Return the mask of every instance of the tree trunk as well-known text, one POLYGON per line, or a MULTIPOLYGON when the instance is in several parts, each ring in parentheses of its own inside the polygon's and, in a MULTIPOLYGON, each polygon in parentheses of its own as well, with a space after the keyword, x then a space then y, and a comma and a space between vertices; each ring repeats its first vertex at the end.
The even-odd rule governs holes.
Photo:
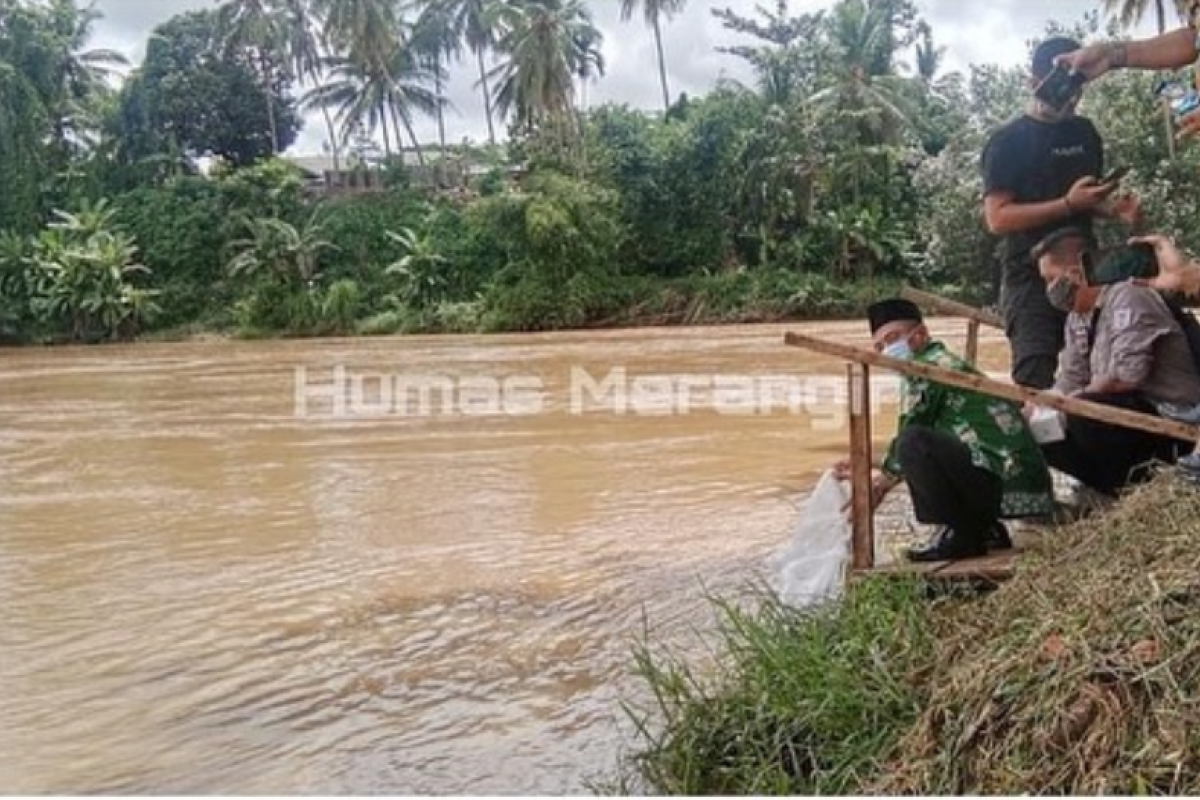
POLYGON ((383 134, 385 157, 390 160, 393 153, 392 152, 388 127, 387 113, 381 116, 381 126, 383 134))
POLYGON ((664 109, 664 113, 669 112, 670 106, 670 96, 667 78, 663 43, 659 18, 655 16, 653 25, 660 75, 661 86, 663 94, 664 109))
POLYGON ((272 71, 266 56, 260 56, 260 64, 264 77, 264 96, 266 104, 271 142, 271 154, 276 155, 279 150, 279 141, 276 116, 273 98, 273 90, 272 71))
POLYGON ((340 144, 336 130, 331 116, 327 107, 322 105, 321 109, 330 139, 330 143, 334 172, 340 172, 340 144))
POLYGON ((439 137, 439 142, 444 159, 446 148, 446 139, 444 119, 443 92, 443 83, 440 70, 441 66, 441 59, 440 54, 436 58, 435 67, 436 65, 436 83, 435 87, 438 101, 437 118, 439 137))
POLYGON ((400 129, 402 124, 409 137, 414 149, 419 165, 423 167, 426 165, 423 153, 421 146, 409 119, 405 116, 400 114, 397 108, 393 105, 391 108, 398 142, 400 139, 400 129))
POLYGON ((488 128, 490 144, 495 145, 496 141, 492 116, 492 105, 483 55, 483 49, 479 48, 476 52, 484 103, 485 116, 488 128))

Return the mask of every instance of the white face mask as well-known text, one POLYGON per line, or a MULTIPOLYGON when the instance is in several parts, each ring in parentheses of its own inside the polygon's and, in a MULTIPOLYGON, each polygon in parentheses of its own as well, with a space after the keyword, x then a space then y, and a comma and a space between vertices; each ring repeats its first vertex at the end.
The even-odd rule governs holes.
POLYGON ((882 354, 889 357, 904 360, 910 360, 913 354, 909 342, 908 337, 903 337, 885 347, 882 354))

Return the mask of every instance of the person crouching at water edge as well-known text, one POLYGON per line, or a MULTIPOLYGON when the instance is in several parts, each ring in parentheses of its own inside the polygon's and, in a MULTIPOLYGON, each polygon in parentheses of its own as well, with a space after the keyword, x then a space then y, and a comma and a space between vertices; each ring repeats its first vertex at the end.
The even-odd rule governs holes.
MULTIPOLYGON (((1050 472, 1019 405, 1012 402, 906 375, 902 377, 897 435, 890 444, 872 484, 871 507, 875 511, 886 495, 903 480, 907 485, 918 522, 939 526, 927 544, 908 550, 907 559, 919 562, 970 558, 1013 546, 1002 518, 1039 517, 1052 513, 1054 499, 1050 472)), ((867 310, 874 348, 883 355, 971 374, 982 374, 931 337, 918 308, 907 300, 896 298, 876 303, 867 310)), ((834 465, 835 475, 847 480, 851 465, 844 461, 834 465)))

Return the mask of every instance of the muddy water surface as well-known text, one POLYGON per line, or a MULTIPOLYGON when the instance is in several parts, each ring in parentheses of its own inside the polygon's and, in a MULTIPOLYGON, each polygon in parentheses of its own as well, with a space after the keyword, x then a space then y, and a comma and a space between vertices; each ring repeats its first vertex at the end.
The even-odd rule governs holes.
MULTIPOLYGON (((0 784, 15 793, 579 793, 610 771, 628 731, 616 702, 637 688, 627 673, 630 638, 647 618, 665 636, 708 618, 701 591, 739 586, 786 540, 802 493, 843 449, 842 364, 781 345, 786 329, 865 342, 861 324, 821 324, 511 336, 157 345, 0 351, 0 784), (330 396, 338 374, 346 381, 339 408, 330 396)), ((953 347, 961 343, 961 323, 937 323, 953 347)), ((1000 369, 994 337, 985 366, 1000 369)))

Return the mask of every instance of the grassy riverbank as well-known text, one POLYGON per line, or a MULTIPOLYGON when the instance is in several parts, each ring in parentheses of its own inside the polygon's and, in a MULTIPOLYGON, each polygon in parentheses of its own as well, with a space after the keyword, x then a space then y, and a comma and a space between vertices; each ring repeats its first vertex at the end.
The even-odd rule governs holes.
POLYGON ((1024 555, 1017 577, 988 596, 927 599, 914 583, 857 583, 838 606, 802 614, 763 597, 749 608, 721 602, 717 666, 700 674, 681 659, 644 644, 635 651, 637 668, 655 701, 638 712, 643 745, 628 768, 655 791, 673 794, 806 794, 851 793, 920 794, 1196 794, 1200 789, 1200 490, 1180 479, 1165 474, 1101 516, 1046 533, 1038 551, 1024 555))
MULTIPOLYGON (((141 333, 137 339, 152 342, 192 341, 212 337, 251 339, 412 334, 461 334, 696 325, 742 324, 862 318, 870 302, 899 292, 903 284, 895 278, 839 283, 823 276, 778 270, 721 273, 662 280, 636 275, 589 288, 592 294, 556 295, 493 298, 483 297, 471 302, 443 302, 423 310, 400 308, 338 319, 326 313, 317 301, 306 320, 288 327, 266 327, 238 319, 235 308, 188 323, 141 333)), ((27 339, 24 343, 47 343, 43 340, 27 339)), ((942 291, 952 293, 956 287, 944 287, 942 291)))

